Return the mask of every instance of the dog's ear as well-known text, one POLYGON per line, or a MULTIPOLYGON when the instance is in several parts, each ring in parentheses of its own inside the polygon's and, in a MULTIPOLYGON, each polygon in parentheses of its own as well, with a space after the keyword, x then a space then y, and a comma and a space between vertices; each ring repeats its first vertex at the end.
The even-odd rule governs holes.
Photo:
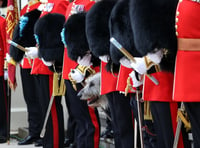
POLYGON ((39 57, 41 57, 46 61, 57 61, 62 62, 63 60, 64 46, 62 42, 60 33, 61 33, 65 21, 65 17, 63 15, 55 13, 50 13, 41 17, 36 23, 34 29, 36 40, 39 46, 39 57))
MULTIPOLYGON (((129 0, 125 1, 120 1, 116 3, 112 10, 109 21, 109 25, 110 37, 114 37, 127 51, 134 56, 140 56, 140 55, 135 48, 135 46, 133 40, 133 34, 130 21, 129 12, 129 0)), ((113 44, 110 44, 110 53, 112 61, 116 64, 119 64, 120 59, 124 56, 113 44)))

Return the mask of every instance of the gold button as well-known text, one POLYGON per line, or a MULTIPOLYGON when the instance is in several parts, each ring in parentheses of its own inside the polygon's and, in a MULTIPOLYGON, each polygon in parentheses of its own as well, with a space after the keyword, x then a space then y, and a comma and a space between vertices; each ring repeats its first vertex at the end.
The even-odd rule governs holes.
POLYGON ((178 16, 180 12, 178 10, 176 13, 177 17, 178 16))
POLYGON ((175 25, 176 30, 178 27, 178 25, 175 25))
POLYGON ((182 0, 179 0, 179 2, 182 2, 182 0))
POLYGON ((176 22, 178 22, 178 18, 176 16, 176 22))
POLYGON ((178 32, 176 30, 176 36, 178 36, 178 32))

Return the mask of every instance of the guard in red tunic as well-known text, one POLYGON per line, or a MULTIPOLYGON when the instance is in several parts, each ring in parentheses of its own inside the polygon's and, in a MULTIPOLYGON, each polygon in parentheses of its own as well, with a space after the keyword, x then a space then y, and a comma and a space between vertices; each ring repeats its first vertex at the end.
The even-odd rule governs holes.
MULTIPOLYGON (((43 48, 44 49, 48 49, 52 52, 53 48, 55 52, 55 50, 60 48, 64 49, 64 46, 57 46, 57 42, 59 42, 60 33, 56 31, 61 31, 62 27, 62 24, 63 26, 65 19, 63 15, 62 18, 58 17, 58 21, 57 22, 54 19, 53 23, 50 16, 50 18, 46 17, 47 21, 51 21, 45 26, 50 25, 48 29, 48 27, 44 27, 40 28, 44 34, 46 35, 41 37, 38 32, 39 28, 39 21, 49 13, 60 13, 60 15, 64 14, 66 11, 69 2, 65 0, 60 0, 58 1, 50 1, 45 3, 43 9, 43 13, 40 17, 40 18, 35 25, 35 30, 37 27, 37 34, 34 29, 34 31, 39 37, 38 39, 36 36, 36 42, 39 43, 39 50, 43 48), (51 31, 47 30, 52 27, 55 23, 57 23, 52 30, 51 31), (59 7, 57 6, 61 3, 63 7, 59 7), (45 11, 46 12, 48 13, 44 15, 45 11), (48 37, 50 38, 45 38, 48 37)), ((41 115, 44 121, 46 115, 47 109, 52 95, 53 89, 53 73, 48 67, 45 61, 36 57, 38 57, 38 49, 35 47, 31 47, 26 49, 30 50, 25 54, 29 57, 34 58, 34 60, 32 66, 31 74, 34 74, 37 80, 38 88, 38 95, 40 98, 40 103, 42 107, 42 110, 41 115)), ((61 103, 61 96, 56 96, 52 106, 51 108, 51 112, 46 126, 46 131, 43 140, 43 146, 46 147, 51 147, 60 148, 64 147, 64 128, 63 111, 61 103)), ((57 17, 53 18, 57 19, 57 17)), ((47 58, 46 61, 48 61, 47 58)))
POLYGON ((110 40, 109 27, 109 18, 111 14, 113 8, 115 7, 116 1, 112 1, 102 0, 104 1, 97 2, 90 10, 86 15, 86 34, 91 52, 97 57, 99 57, 101 61, 101 95, 107 94, 109 105, 111 113, 112 125, 113 126, 115 146, 117 148, 133 148, 133 125, 132 114, 130 104, 130 97, 126 97, 118 91, 116 90, 118 75, 118 71, 119 65, 113 64, 110 58, 110 54, 109 50, 110 48, 110 43, 109 38, 110 40))
POLYGON ((198 86, 200 70, 199 72, 200 44, 200 30, 199 26, 200 20, 199 14, 200 12, 200 1, 196 0, 183 0, 179 2, 176 13, 176 33, 178 41, 178 50, 176 60, 175 70, 174 87, 173 97, 174 101, 180 101, 184 102, 185 108, 190 120, 191 125, 191 129, 193 137, 194 148, 200 147, 200 130, 199 126, 200 122, 200 114, 199 116, 200 108, 200 101, 199 84, 198 86))
MULTIPOLYGON (((75 69, 78 64, 75 59, 74 61, 69 58, 68 54, 68 50, 69 49, 65 48, 64 54, 63 75, 64 80, 65 78, 66 90, 67 88, 66 94, 67 98, 66 101, 68 102, 69 106, 68 106, 72 116, 73 116, 76 123, 76 127, 77 129, 75 135, 75 146, 79 148, 98 148, 99 146, 99 132, 100 132, 98 120, 98 116, 96 116, 96 110, 92 108, 87 106, 87 102, 79 100, 81 99, 77 95, 78 92, 74 89, 72 84, 68 76, 71 71, 71 69, 75 69)), ((69 5, 65 16, 67 20, 65 21, 67 22, 71 15, 78 12, 87 11, 92 7, 95 2, 94 1, 86 0, 76 0, 69 4, 69 5)), ((64 35, 63 36, 63 40, 66 47, 68 46, 65 41, 65 37, 67 32, 63 31, 64 35)), ((81 90, 79 89, 83 87, 79 83, 77 86, 77 90, 81 90)), ((77 37, 77 34, 74 34, 75 37, 77 37)), ((80 45, 78 44, 77 43, 76 47, 80 45)), ((77 28, 77 25, 73 27, 77 28)), ((79 24, 77 24, 78 26, 79 28, 79 24)), ((81 25, 80 30, 82 26, 83 25, 81 25)), ((80 54, 82 54, 81 51, 80 54)))
MULTIPOLYGON (((135 56, 140 56, 140 54, 135 48, 135 46, 133 40, 133 36, 130 19, 129 14, 129 3, 126 1, 119 1, 115 6, 112 11, 110 18, 109 24, 110 36, 111 37, 118 41, 123 47, 129 51, 132 56, 137 57, 135 56)), ((121 52, 121 51, 112 44, 110 44, 110 48, 111 58, 114 63, 119 64, 120 62, 120 67, 117 84, 117 90, 124 93, 126 95, 130 96, 130 102, 134 116, 138 124, 138 112, 136 98, 136 88, 132 87, 132 82, 130 79, 129 75, 133 70, 130 65, 131 63, 121 52)), ((145 108, 145 113, 144 115, 143 107, 145 103, 145 107, 149 104, 147 102, 143 103, 142 101, 141 103, 141 107, 140 112, 141 110, 142 126, 146 128, 145 129, 143 133, 144 139, 144 147, 154 147, 156 139, 155 134, 155 130, 154 132, 152 121, 151 114, 149 114, 149 110, 145 108)), ((136 139, 140 140, 139 139, 139 134, 138 134, 136 139)), ((138 142, 138 146, 140 144, 139 140, 138 142)), ((139 87, 142 89, 142 86, 139 87)))
MULTIPOLYGON (((175 32, 175 18, 174 20, 177 3, 177 1, 171 0, 170 1, 164 0, 155 0, 151 1, 139 0, 132 0, 130 3, 130 16, 134 39, 135 46, 138 52, 140 52, 141 56, 140 58, 135 58, 136 62, 132 62, 131 66, 140 74, 144 74, 150 72, 147 70, 150 70, 151 75, 156 78, 159 84, 155 85, 149 78, 145 76, 144 80, 143 93, 143 100, 151 101, 150 103, 151 111, 153 118, 154 123, 157 136, 157 147, 161 147, 166 148, 173 147, 174 139, 174 134, 176 130, 177 122, 176 123, 177 113, 177 103, 172 100, 173 78, 173 74, 175 59, 177 48, 175 32), (151 66, 158 64, 160 69, 161 70, 157 71, 157 67, 151 66)), ((181 135, 178 146, 178 147, 183 148, 183 141, 181 135)))
MULTIPOLYGON (((7 52, 6 36, 6 32, 5 27, 6 29, 6 22, 4 17, 0 16, 0 126, 0 143, 5 143, 7 140, 7 128, 8 124, 7 113, 8 112, 7 105, 7 95, 6 90, 7 90, 6 86, 6 82, 4 78, 4 62, 5 56, 7 52)), ((6 79, 6 74, 5 77, 6 79)))
MULTIPOLYGON (((10 46, 10 50, 9 48, 10 55, 15 62, 20 63, 21 61, 20 68, 20 72, 21 76, 23 93, 24 97, 27 107, 28 112, 29 134, 26 138, 22 140, 17 144, 22 145, 30 144, 34 142, 41 142, 40 136, 40 132, 42 128, 42 119, 40 115, 41 113, 41 109, 42 109, 40 105, 39 100, 37 89, 36 80, 34 76, 30 74, 31 70, 31 66, 32 60, 30 59, 25 58, 24 51, 22 51, 14 46, 10 46)), ((37 10, 36 8, 32 10, 32 7, 29 7, 30 12, 25 13, 20 19, 19 23, 16 26, 13 35, 12 41, 13 41, 24 47, 30 47, 35 46, 36 43, 33 35, 33 31, 34 25, 38 18, 40 17, 41 11, 37 10)))

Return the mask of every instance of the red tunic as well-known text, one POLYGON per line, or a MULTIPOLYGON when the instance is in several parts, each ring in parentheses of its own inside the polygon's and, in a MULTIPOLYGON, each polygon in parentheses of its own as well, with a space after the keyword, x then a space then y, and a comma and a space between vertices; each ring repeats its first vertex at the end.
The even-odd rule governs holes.
MULTIPOLYGON (((119 71, 117 83, 116 90, 121 92, 125 92, 125 89, 127 85, 127 80, 129 76, 129 75, 133 70, 132 68, 128 68, 122 65, 120 65, 120 69, 119 71)), ((135 93, 135 91, 131 91, 130 88, 128 92, 131 93, 135 93)), ((136 90, 134 87, 133 90, 136 90)), ((131 83, 132 85, 132 80, 131 83)))
MULTIPOLYGON (((200 72, 200 49, 196 51, 193 51, 186 49, 182 50, 178 50, 176 62, 176 65, 174 81, 174 89, 173 98, 175 101, 192 102, 199 102, 200 100, 200 84, 199 86, 200 78, 199 80, 200 72)), ((194 2, 187 0, 183 0, 183 1, 179 3, 177 10, 179 13, 177 16, 177 34, 178 39, 182 38, 183 39, 200 39, 200 16, 199 18, 200 12, 200 3, 194 2)))
POLYGON ((111 73, 106 71, 106 63, 102 61, 101 62, 101 85, 100 94, 102 95, 112 92, 117 91, 116 86, 117 85, 118 73, 111 73))
POLYGON ((6 22, 4 18, 0 16, 0 76, 3 76, 4 74, 4 59, 7 52, 6 37, 6 29, 5 31, 6 26, 6 22))
POLYGON ((166 102, 170 102, 172 101, 173 83, 173 77, 174 77, 172 73, 170 72, 158 72, 151 74, 153 76, 158 80, 159 84, 157 85, 155 85, 146 75, 144 79, 143 92, 143 99, 146 101, 157 101, 166 102))
MULTIPOLYGON (((69 80, 68 75, 71 69, 77 68, 75 67, 79 64, 77 63, 76 62, 71 60, 67 55, 67 48, 65 48, 64 53, 63 69, 63 79, 69 80)), ((90 0, 76 0, 74 1, 68 5, 68 6, 65 16, 67 21, 68 18, 71 14, 72 7, 75 5, 83 5, 84 7, 84 11, 88 11, 92 6, 95 2, 90 0)))

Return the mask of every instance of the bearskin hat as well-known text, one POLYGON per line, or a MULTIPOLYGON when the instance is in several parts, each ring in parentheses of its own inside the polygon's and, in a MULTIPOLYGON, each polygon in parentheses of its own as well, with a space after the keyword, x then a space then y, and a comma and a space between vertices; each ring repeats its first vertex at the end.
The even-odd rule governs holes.
MULTIPOLYGON (((138 56, 140 55, 136 49, 135 48, 133 40, 133 35, 130 21, 129 12, 129 0, 127 1, 121 1, 117 2, 113 8, 110 16, 109 23, 110 37, 114 37, 128 52, 134 56, 138 56)), ((119 64, 119 60, 124 56, 113 44, 110 44, 110 53, 112 61, 116 64, 119 64)))
MULTIPOLYGON (((134 41, 136 48, 141 54, 143 56, 150 52, 154 52, 155 49, 159 49, 163 48, 167 49, 169 55, 166 57, 173 57, 173 62, 175 57, 177 49, 177 41, 175 33, 175 14, 178 1, 179 0, 153 0, 149 1, 143 0, 131 0, 130 3, 130 16, 132 29, 133 31, 134 41)), ((174 64, 174 62, 172 63, 165 63, 164 61, 164 69, 168 67, 168 64, 171 68, 170 64, 174 64)), ((171 62, 166 59, 162 59, 171 62)))
POLYGON ((62 42, 60 33, 61 33, 65 21, 65 17, 63 15, 56 13, 50 13, 41 17, 36 23, 34 27, 34 32, 37 44, 38 44, 39 48, 39 54, 38 52, 39 57, 44 59, 46 61, 57 61, 62 62, 63 60, 64 46, 62 42))
MULTIPOLYGON (((39 17, 40 17, 41 11, 35 9, 25 14, 20 18, 19 22, 16 26, 14 30, 13 35, 12 41, 13 41, 24 47, 31 47, 36 45, 36 42, 34 36, 34 26, 39 17)), ((17 48, 11 45, 9 51, 12 58, 17 62, 18 62, 23 58, 24 52, 17 48)))
POLYGON ((3 7, 1 8, 7 7, 7 0, 3 0, 3 3, 1 7, 3 7))
POLYGON ((94 4, 92 8, 87 12, 86 17, 86 35, 89 45, 89 47, 93 54, 97 57, 105 55, 110 55, 109 50, 110 44, 109 39, 110 39, 108 23, 109 18, 111 11, 113 7, 116 2, 111 0, 103 0, 94 4))
POLYGON ((65 30, 65 41, 67 45, 67 49, 69 58, 70 58, 75 61, 77 61, 79 55, 80 56, 82 57, 87 54, 89 50, 89 46, 87 40, 85 30, 85 18, 86 14, 85 12, 81 12, 81 13, 74 14, 70 16, 64 26, 65 30))

